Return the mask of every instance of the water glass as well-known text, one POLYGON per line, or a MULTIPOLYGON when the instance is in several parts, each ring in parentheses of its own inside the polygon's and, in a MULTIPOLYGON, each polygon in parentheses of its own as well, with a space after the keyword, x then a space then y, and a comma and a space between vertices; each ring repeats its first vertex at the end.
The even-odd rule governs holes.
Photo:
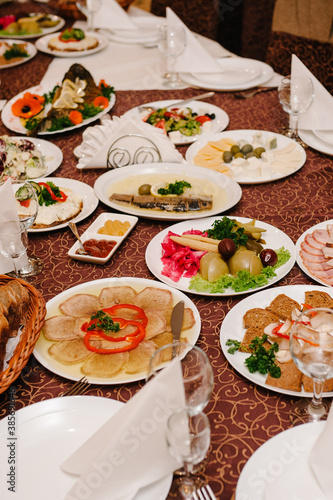
POLYGON ((184 27, 180 25, 172 25, 164 24, 159 27, 158 40, 158 46, 160 51, 166 56, 168 63, 168 77, 164 79, 163 85, 168 88, 178 88, 183 86, 183 82, 179 78, 178 74, 175 70, 176 61, 180 55, 184 52, 186 45, 186 32, 184 27))
POLYGON ((0 251, 6 258, 11 258, 13 263, 15 276, 18 277, 22 277, 18 266, 18 262, 19 258, 25 254, 28 244, 28 240, 27 233, 25 229, 21 227, 18 221, 13 220, 0 224, 0 251))

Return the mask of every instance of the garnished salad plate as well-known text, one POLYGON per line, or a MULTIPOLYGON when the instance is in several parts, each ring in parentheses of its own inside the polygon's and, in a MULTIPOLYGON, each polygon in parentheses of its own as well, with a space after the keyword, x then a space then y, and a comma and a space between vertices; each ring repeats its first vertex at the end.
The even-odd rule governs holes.
POLYGON ((14 39, 2 40, 2 42, 0 38, 0 68, 6 69, 7 68, 17 66, 29 61, 37 54, 36 46, 29 42, 25 42, 21 40, 14 39), (11 58, 7 60, 4 56, 5 52, 13 49, 15 45, 20 45, 20 49, 22 49, 26 55, 22 56, 18 55, 11 58))
MULTIPOLYGON (((170 138, 175 145, 186 145, 194 142, 201 138, 206 137, 210 134, 219 132, 225 129, 228 125, 229 121, 229 117, 226 112, 217 106, 203 101, 194 101, 187 104, 182 108, 189 108, 199 116, 209 115, 212 121, 208 121, 200 127, 202 132, 200 134, 188 135, 178 134, 174 139, 170 134, 170 138)), ((124 114, 130 113, 143 118, 149 113, 145 112, 140 112, 139 108, 142 106, 147 107, 151 107, 155 109, 162 109, 174 103, 176 104, 166 111, 170 114, 174 108, 178 108, 175 100, 163 100, 161 101, 156 101, 145 103, 128 111, 124 114)))
MULTIPOLYGON (((175 281, 170 277, 169 266, 166 266, 166 276, 163 272, 162 254, 163 254, 162 244, 169 232, 181 235, 185 232, 193 230, 197 230, 203 232, 213 227, 214 222, 222 220, 223 216, 219 217, 213 217, 192 221, 186 221, 178 223, 163 230, 156 235, 150 242, 147 247, 145 256, 147 265, 153 275, 163 282, 184 292, 207 296, 231 296, 240 295, 246 293, 252 293, 272 285, 277 282, 287 274, 292 268, 296 259, 296 254, 295 247, 292 241, 284 232, 269 224, 256 220, 255 225, 266 231, 262 233, 265 243, 264 248, 271 249, 277 251, 283 247, 285 251, 289 252, 287 261, 275 269, 275 276, 270 277, 260 285, 255 283, 253 288, 247 288, 247 283, 244 283, 244 288, 240 282, 241 291, 236 291, 230 287, 226 288, 222 285, 220 291, 214 292, 209 291, 215 286, 206 280, 202 280, 200 274, 196 273, 193 277, 185 277, 183 273, 179 280, 175 281)), ((243 224, 252 222, 247 218, 230 216, 230 218, 243 224)), ((171 269, 174 263, 170 263, 171 269)))
MULTIPOLYGON (((276 296, 283 294, 296 301, 300 304, 304 303, 305 292, 316 291, 324 291, 333 297, 333 293, 326 288, 318 286, 304 285, 292 285, 288 286, 276 287, 263 291, 260 291, 247 297, 233 307, 227 314, 222 323, 220 333, 220 342, 223 353, 230 364, 244 377, 260 386, 278 393, 299 397, 311 397, 311 393, 305 392, 303 388, 300 392, 272 386, 265 383, 267 375, 263 375, 257 372, 251 374, 244 362, 250 354, 238 351, 233 354, 228 352, 229 346, 225 345, 228 339, 242 340, 246 330, 243 326, 243 318, 245 313, 252 308, 259 308, 263 309, 269 305, 276 296)), ((323 397, 333 396, 333 392, 324 392, 323 397)))
MULTIPOLYGON (((0 33, 0 38, 12 38, 14 37, 20 39, 32 39, 40 37, 57 31, 62 28, 65 24, 65 20, 61 17, 57 16, 58 15, 46 14, 50 22, 55 25, 48 27, 44 27, 39 25, 39 33, 32 33, 28 34, 28 33, 20 35, 20 32, 6 33, 4 29, 0 33)), ((35 13, 30 13, 32 14, 27 14, 28 17, 32 17, 36 15, 35 13)))
MULTIPOLYGON (((20 118, 12 113, 12 106, 18 99, 22 98, 26 92, 42 96, 51 92, 56 85, 61 85, 61 81, 53 81, 46 84, 40 84, 23 91, 8 101, 4 107, 1 116, 3 123, 9 130, 26 135, 28 131, 22 123, 20 118)), ((88 119, 84 119, 81 123, 55 131, 44 131, 39 133, 38 135, 50 135, 72 131, 89 124, 99 119, 109 111, 114 105, 116 97, 112 92, 108 106, 96 115, 88 119)), ((51 104, 47 104, 45 107, 45 114, 51 108, 51 104)))
MULTIPOLYGON (((70 288, 48 301, 46 319, 62 314, 59 307, 65 301, 77 294, 89 294, 98 297, 100 293, 104 288, 111 287, 131 287, 138 293, 147 288, 154 290, 157 294, 161 290, 172 294, 172 300, 173 306, 181 300, 185 301, 185 310, 190 308, 193 321, 191 327, 182 331, 182 337, 185 336, 188 343, 194 345, 199 337, 201 326, 200 314, 192 301, 184 294, 162 283, 150 279, 132 278, 107 278, 80 284, 70 288)), ((49 347, 55 343, 47 339, 42 331, 33 352, 37 360, 47 369, 56 374, 71 380, 79 380, 83 375, 81 368, 82 362, 74 364, 63 364, 49 354, 49 347)), ((121 370, 110 377, 104 377, 93 375, 87 376, 89 382, 102 385, 124 384, 146 379, 146 370, 131 373, 121 370)))
POLYGON ((48 44, 49 44, 50 39, 61 34, 61 32, 44 36, 38 39, 35 44, 38 50, 40 51, 57 57, 72 58, 82 57, 96 53, 104 49, 108 44, 108 40, 103 36, 97 33, 85 32, 86 35, 90 35, 98 40, 98 45, 95 47, 90 49, 66 51, 62 50, 50 49, 48 44))
MULTIPOLYGON (((200 167, 191 167, 187 164, 169 163, 150 163, 118 168, 107 172, 97 179, 94 186, 95 192, 100 201, 112 208, 129 214, 157 220, 173 220, 196 219, 224 212, 238 203, 242 194, 239 184, 218 172, 210 171, 200 167), (169 211, 152 208, 142 208, 132 203, 124 203, 109 198, 116 193, 132 197, 139 194, 139 188, 144 185, 152 186, 147 194, 156 193, 155 187, 164 183, 174 183, 185 181, 192 185, 188 190, 189 194, 195 198, 209 195, 212 200, 212 208, 195 211, 169 211)), ((150 198, 146 197, 141 204, 148 206, 150 198)), ((156 200, 163 200, 160 195, 156 200)))
MULTIPOLYGON (((92 435, 96 429, 101 427, 118 411, 123 407, 123 403, 110 398, 87 396, 68 396, 52 398, 29 405, 16 411, 16 431, 19 438, 19 452, 20 472, 17 476, 15 487, 24 492, 24 500, 32 500, 46 498, 50 500, 57 500, 64 498, 78 478, 62 471, 60 465, 92 435), (36 463, 38 463, 38 471, 42 476, 43 480, 32 481, 31 478, 36 477, 36 463)), ((167 496, 172 480, 172 474, 139 490, 132 500, 164 500, 167 496)), ((8 433, 9 419, 3 418, 0 423, 0 462, 2 470, 8 470, 8 433)), ((2 481, 0 487, 1 498, 8 497, 8 485, 7 481, 2 481)), ((107 496, 103 496, 103 500, 107 500, 107 496)))

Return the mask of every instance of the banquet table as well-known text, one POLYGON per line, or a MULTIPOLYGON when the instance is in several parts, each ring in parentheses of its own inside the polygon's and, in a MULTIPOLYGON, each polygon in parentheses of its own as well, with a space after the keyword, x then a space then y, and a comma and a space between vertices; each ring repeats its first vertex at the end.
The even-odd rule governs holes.
MULTIPOLYGON (((201 315, 202 326, 197 345, 207 353, 214 371, 214 391, 205 410, 209 418, 211 427, 211 444, 205 469, 200 473, 203 480, 208 481, 218 499, 230 499, 234 493, 238 478, 246 462, 258 448, 270 438, 290 427, 289 412, 296 399, 258 386, 243 377, 229 365, 221 350, 219 335, 222 322, 228 312, 247 295, 211 297, 188 293, 201 315)), ((333 198, 333 170, 331 157, 308 148, 306 152, 307 158, 303 167, 291 176, 273 182, 242 186, 242 199, 224 215, 249 217, 272 224, 284 232, 295 242, 302 233, 315 224, 332 218, 333 198)), ((150 240, 162 230, 170 226, 169 222, 140 218, 136 226, 109 262, 102 266, 73 260, 66 254, 75 241, 69 228, 29 234, 29 252, 43 259, 45 266, 43 272, 29 279, 47 301, 76 284, 112 277, 135 277, 158 281, 150 272, 145 261, 145 249, 150 240)), ((232 92, 216 92, 209 102, 225 110, 230 119, 227 130, 248 129, 278 132, 288 121, 279 103, 276 89, 245 100, 236 99, 232 92)), ((40 401, 57 397, 73 383, 45 369, 32 355, 14 385, 16 410, 40 401)), ((1 71, 0 99, 8 99, 20 92, 39 83, 52 59, 50 55, 40 53, 27 64, 1 71)), ((48 139, 62 149, 64 160, 53 176, 79 180, 92 186, 104 170, 77 170, 73 149, 81 143, 83 129, 51 135, 48 139)), ((198 95, 201 91, 192 87, 179 90, 168 90, 117 91, 115 104, 109 116, 120 116, 129 109, 142 103, 163 99, 180 99, 198 95)), ((86 393, 91 396, 111 398, 125 403, 143 387, 143 381, 129 384, 93 386, 86 393)), ((295 264, 292 270, 274 286, 309 284, 316 284, 295 264)), ((78 224, 79 232, 86 230, 99 214, 111 210, 100 202, 98 208, 87 218, 78 224)), ((10 390, 0 394, 0 419, 8 414, 10 390)), ((0 122, 0 134, 12 134, 0 122)), ((178 498, 172 485, 168 498, 178 498)), ((183 146, 178 149, 184 155, 187 147, 183 146)))

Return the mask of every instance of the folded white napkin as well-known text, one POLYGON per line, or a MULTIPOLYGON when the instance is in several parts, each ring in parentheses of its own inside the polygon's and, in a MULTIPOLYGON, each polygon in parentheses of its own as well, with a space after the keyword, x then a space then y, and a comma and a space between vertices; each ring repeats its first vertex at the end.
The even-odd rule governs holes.
POLYGON ((327 500, 333 500, 333 477, 332 472, 333 450, 332 444, 333 442, 333 404, 331 406, 323 432, 319 436, 312 449, 310 455, 310 464, 317 480, 327 500))
POLYGON ((76 500, 82 498, 86 500, 114 500, 132 498, 139 489, 170 474, 179 467, 179 463, 170 454, 167 447, 165 436, 166 423, 169 415, 179 408, 186 406, 182 377, 181 361, 176 358, 171 363, 149 382, 134 396, 88 440, 61 465, 62 470, 70 474, 81 475, 66 496, 64 500, 76 500))
POLYGON ((197 73, 214 72, 221 72, 221 68, 218 63, 203 47, 196 36, 192 33, 175 13, 167 6, 166 12, 168 25, 178 25, 183 26, 186 32, 187 41, 185 51, 177 59, 175 67, 175 71, 189 73, 193 72, 197 73))
MULTIPOLYGON (((1 202, 0 219, 0 224, 9 221, 19 221, 15 198, 13 189, 12 184, 9 178, 5 183, 0 186, 0 198, 1 202)), ((0 273, 3 274, 10 272, 14 270, 13 264, 11 259, 4 256, 0 253, 0 273)), ((18 263, 18 267, 22 266, 22 267, 26 266, 28 262, 26 254, 19 259, 18 263)))
POLYGON ((114 167, 113 158, 123 166, 138 163, 166 162, 175 163, 183 163, 185 160, 168 137, 159 129, 155 128, 141 120, 137 113, 133 109, 133 114, 129 113, 121 117, 115 117, 111 120, 103 120, 102 125, 97 125, 87 128, 83 133, 83 142, 74 150, 74 154, 79 158, 78 169, 101 168, 107 168, 108 157, 110 164, 114 167))
POLYGON ((115 29, 127 29, 125 30, 137 29, 136 25, 132 21, 129 16, 126 12, 119 4, 116 0, 101 0, 101 5, 99 9, 95 14, 94 19, 94 25, 99 28, 108 28, 112 30, 115 29))
POLYGON ((291 77, 302 76, 310 77, 313 83, 315 96, 313 102, 308 110, 304 114, 300 115, 299 122, 299 130, 333 130, 333 97, 325 88, 314 76, 300 60, 297 56, 293 54, 291 64, 291 77))

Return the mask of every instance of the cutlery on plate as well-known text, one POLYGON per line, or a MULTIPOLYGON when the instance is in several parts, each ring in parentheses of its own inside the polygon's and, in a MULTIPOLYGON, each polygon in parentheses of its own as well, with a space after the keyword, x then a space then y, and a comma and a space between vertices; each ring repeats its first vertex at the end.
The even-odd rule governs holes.
MULTIPOLYGON (((165 107, 168 108, 175 106, 179 107, 189 103, 193 101, 195 101, 212 97, 215 93, 216 92, 209 92, 207 93, 202 94, 190 98, 169 104, 169 105, 165 107)), ((139 106, 138 108, 139 112, 145 111, 150 112, 155 111, 158 109, 153 107, 145 106, 139 106)))
MULTIPOLYGON (((172 311, 171 318, 171 328, 173 339, 173 344, 178 344, 179 341, 182 328, 184 313, 184 309, 185 305, 183 300, 179 301, 174 307, 172 311)), ((176 355, 176 349, 173 349, 172 357, 173 359, 176 355)))
POLYGON ((263 87, 259 88, 251 89, 244 91, 234 92, 234 97, 240 99, 245 99, 250 98, 259 93, 264 92, 270 91, 272 90, 276 90, 276 87, 263 87))
POLYGON ((66 396, 81 395, 85 393, 90 387, 91 385, 86 378, 87 377, 83 377, 79 380, 68 389, 64 392, 60 394, 61 397, 66 396))
POLYGON ((77 251, 79 254, 84 255, 88 255, 88 252, 85 251, 83 244, 81 240, 75 223, 70 221, 69 223, 68 221, 68 225, 79 242, 80 246, 80 247, 77 251))
POLYGON ((199 488, 193 493, 192 500, 217 500, 216 497, 213 492, 209 485, 208 484, 204 486, 203 486, 200 488, 199 488))

